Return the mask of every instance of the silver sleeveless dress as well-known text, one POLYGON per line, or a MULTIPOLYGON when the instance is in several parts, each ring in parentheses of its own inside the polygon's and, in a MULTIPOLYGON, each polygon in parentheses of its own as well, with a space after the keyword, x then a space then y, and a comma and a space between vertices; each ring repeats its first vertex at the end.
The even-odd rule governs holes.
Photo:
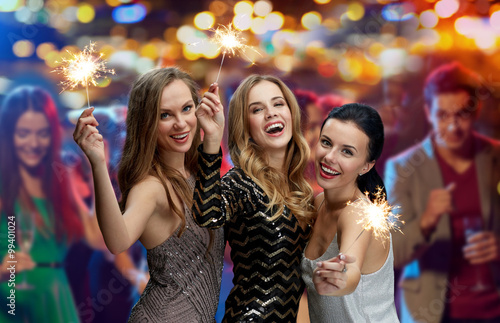
POLYGON ((390 323, 399 322, 396 311, 394 301, 394 280, 393 259, 392 236, 391 237, 389 254, 383 266, 376 272, 366 275, 362 275, 357 287, 353 293, 341 297, 319 295, 316 291, 312 279, 312 275, 318 261, 324 261, 333 258, 339 254, 339 250, 337 242, 337 235, 336 235, 325 253, 320 257, 314 260, 310 260, 304 256, 301 263, 302 276, 307 288, 309 313, 311 322, 318 323, 359 323, 363 322, 390 323))
MULTIPOLYGON (((223 229, 213 230, 213 244, 209 252, 206 251, 210 241, 209 229, 199 227, 195 223, 190 209, 185 206, 186 224, 186 229, 181 237, 176 236, 180 228, 170 237, 159 245, 146 251, 150 275, 150 279, 138 302, 133 308, 128 322, 173 322, 177 323, 214 322, 218 304, 223 264, 224 248, 224 234, 223 229)), ((194 176, 188 179, 190 187, 194 188, 194 176)))

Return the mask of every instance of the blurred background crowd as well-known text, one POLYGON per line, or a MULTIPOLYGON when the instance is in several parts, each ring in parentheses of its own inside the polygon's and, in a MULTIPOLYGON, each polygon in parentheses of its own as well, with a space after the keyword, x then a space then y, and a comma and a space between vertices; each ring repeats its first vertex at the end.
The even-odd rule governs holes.
MULTIPOLYGON (((70 53, 77 53, 92 41, 115 74, 98 79, 96 86, 88 87, 90 104, 96 107, 95 114, 107 144, 110 174, 115 177, 123 142, 128 95, 133 79, 156 66, 177 66, 188 72, 205 89, 216 80, 222 57, 221 49, 210 41, 215 29, 224 24, 238 30, 249 48, 235 55, 226 55, 220 74, 219 82, 225 107, 241 79, 252 73, 272 74, 280 77, 294 90, 303 113, 303 131, 311 147, 317 142, 322 121, 330 109, 349 102, 362 102, 377 108, 384 122, 386 140, 383 154, 376 167, 383 178, 385 161, 424 139, 431 129, 424 111, 423 83, 431 70, 444 63, 456 61, 479 74, 485 91, 481 96, 483 106, 475 124, 475 131, 500 140, 500 0, 426 0, 402 1, 380 0, 341 1, 321 0, 260 0, 256 1, 212 0, 171 1, 149 0, 0 0, 0 103, 19 86, 31 85, 41 87, 50 95, 45 104, 53 104, 57 110, 54 116, 61 127, 60 145, 51 147, 57 156, 47 168, 56 174, 50 180, 67 183, 70 203, 62 203, 65 207, 78 209, 84 233, 74 235, 75 239, 65 239, 65 248, 36 250, 36 238, 31 249, 23 250, 32 257, 26 268, 26 273, 41 263, 48 270, 55 267, 65 272, 78 319, 84 322, 124 322, 149 278, 144 248, 138 243, 122 255, 114 256, 99 243, 89 238, 85 216, 93 208, 92 181, 88 162, 73 141, 74 122, 88 103, 85 86, 61 92, 62 75, 53 72, 70 53), (62 252, 58 260, 45 260, 36 252, 62 252)), ((222 317, 224 300, 231 287, 231 260, 226 257, 218 321, 222 317)), ((44 312, 43 295, 38 295, 26 311, 44 312)), ((306 174, 316 192, 320 191, 314 180, 314 166, 311 162, 306 174)), ((0 173, 0 192, 11 188, 5 173, 0 173)), ((28 274, 25 281, 36 291, 39 278, 28 274)), ((7 240, 7 226, 2 222, 1 240, 7 240)), ((61 203, 61 196, 49 197, 50 204, 61 203)), ((7 160, 12 151, 2 150, 1 160, 7 160)), ((7 253, 7 245, 2 241, 1 258, 7 253)), ((225 171, 231 167, 231 160, 226 156, 225 171)), ((57 292, 53 285, 46 292, 57 292)), ((0 312, 0 317, 12 318, 0 312)), ((55 233, 53 239, 60 240, 55 233)))

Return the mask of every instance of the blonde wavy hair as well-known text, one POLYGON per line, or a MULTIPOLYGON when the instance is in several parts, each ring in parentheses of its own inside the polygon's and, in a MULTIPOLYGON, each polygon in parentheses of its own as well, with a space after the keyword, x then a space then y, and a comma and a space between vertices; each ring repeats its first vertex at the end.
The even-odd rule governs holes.
MULTIPOLYGON (((192 192, 186 180, 179 171, 166 165, 160 156, 157 143, 158 139, 158 126, 160 118, 160 105, 163 89, 175 80, 182 80, 190 90, 195 107, 199 103, 198 86, 194 80, 186 73, 174 67, 153 69, 139 77, 135 82, 130 93, 126 125, 127 133, 118 172, 118 181, 122 196, 120 203, 121 210, 124 210, 130 189, 148 175, 154 176, 161 182, 167 194, 168 203, 172 207, 175 214, 179 216, 182 222, 178 236, 184 232, 186 224, 184 211, 173 203, 172 194, 174 194, 190 208, 192 204, 193 197, 192 192), (167 185, 167 179, 173 188, 171 193, 167 185)), ((197 172, 197 148, 201 141, 199 127, 198 127, 191 148, 185 155, 185 166, 192 173, 197 172)))
POLYGON ((229 104, 228 131, 228 145, 231 157, 234 165, 241 168, 256 184, 262 188, 269 199, 268 210, 272 209, 276 211, 269 220, 274 221, 282 214, 285 204, 300 222, 310 224, 314 221, 313 204, 313 190, 303 176, 309 155, 310 149, 301 131, 301 112, 296 99, 291 90, 278 78, 270 75, 252 75, 243 80, 233 95, 229 104), (286 174, 277 171, 268 164, 266 151, 257 145, 250 137, 248 99, 248 93, 256 84, 263 81, 272 82, 280 88, 291 112, 292 124, 292 138, 289 143, 285 159, 286 174))

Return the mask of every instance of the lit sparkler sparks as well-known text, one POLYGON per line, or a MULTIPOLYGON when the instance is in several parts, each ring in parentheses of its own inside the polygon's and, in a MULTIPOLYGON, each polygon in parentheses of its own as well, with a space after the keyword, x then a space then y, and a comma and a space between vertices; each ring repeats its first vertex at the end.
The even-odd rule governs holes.
POLYGON ((115 74, 114 70, 106 68, 106 61, 102 59, 103 54, 96 51, 95 47, 95 43, 91 42, 88 46, 85 46, 83 51, 76 54, 69 51, 66 52, 70 55, 70 59, 62 58, 62 65, 53 71, 62 74, 65 80, 60 82, 62 89, 61 93, 67 89, 73 89, 79 85, 82 85, 86 87, 88 105, 90 108, 89 94, 88 89, 89 83, 95 86, 97 84, 96 80, 106 73, 115 74))
MULTIPOLYGON (((377 187, 377 191, 373 194, 375 199, 369 203, 366 203, 362 201, 354 203, 350 201, 346 204, 351 205, 358 210, 362 214, 362 218, 356 222, 362 225, 363 229, 351 245, 342 253, 346 253, 365 231, 371 231, 375 238, 380 238, 384 241, 389 238, 390 232, 391 230, 402 231, 398 228, 405 222, 399 219, 400 215, 393 212, 394 209, 398 208, 397 206, 393 206, 388 203, 381 187, 377 187)), ((365 192, 367 199, 369 199, 369 193, 365 192)))
POLYGON ((210 40, 215 43, 219 46, 219 50, 222 50, 223 54, 217 77, 215 82, 217 83, 219 78, 223 62, 226 54, 234 56, 238 53, 244 54, 244 49, 252 48, 244 43, 245 39, 241 36, 241 32, 232 28, 232 24, 229 24, 229 26, 222 25, 214 30, 214 35, 210 40))

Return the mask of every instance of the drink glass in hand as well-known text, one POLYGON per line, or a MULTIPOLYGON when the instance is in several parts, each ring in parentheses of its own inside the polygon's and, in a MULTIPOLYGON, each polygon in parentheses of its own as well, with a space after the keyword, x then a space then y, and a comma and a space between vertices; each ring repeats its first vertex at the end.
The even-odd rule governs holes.
MULTIPOLYGON (((464 231, 466 242, 466 246, 468 243, 468 239, 474 235, 483 231, 483 227, 482 218, 479 216, 467 216, 463 218, 464 231)), ((478 265, 474 265, 474 269, 476 277, 476 284, 470 289, 473 291, 481 291, 487 288, 486 284, 482 281, 481 274, 478 265)))
MULTIPOLYGON (((33 244, 35 228, 34 219, 31 213, 21 213, 16 216, 17 220, 17 238, 19 242, 20 251, 28 255, 30 254, 30 251, 33 244)), ((26 278, 26 274, 27 273, 23 272, 23 279, 21 283, 16 285, 17 289, 25 290, 34 288, 33 286, 27 283, 26 278)))

